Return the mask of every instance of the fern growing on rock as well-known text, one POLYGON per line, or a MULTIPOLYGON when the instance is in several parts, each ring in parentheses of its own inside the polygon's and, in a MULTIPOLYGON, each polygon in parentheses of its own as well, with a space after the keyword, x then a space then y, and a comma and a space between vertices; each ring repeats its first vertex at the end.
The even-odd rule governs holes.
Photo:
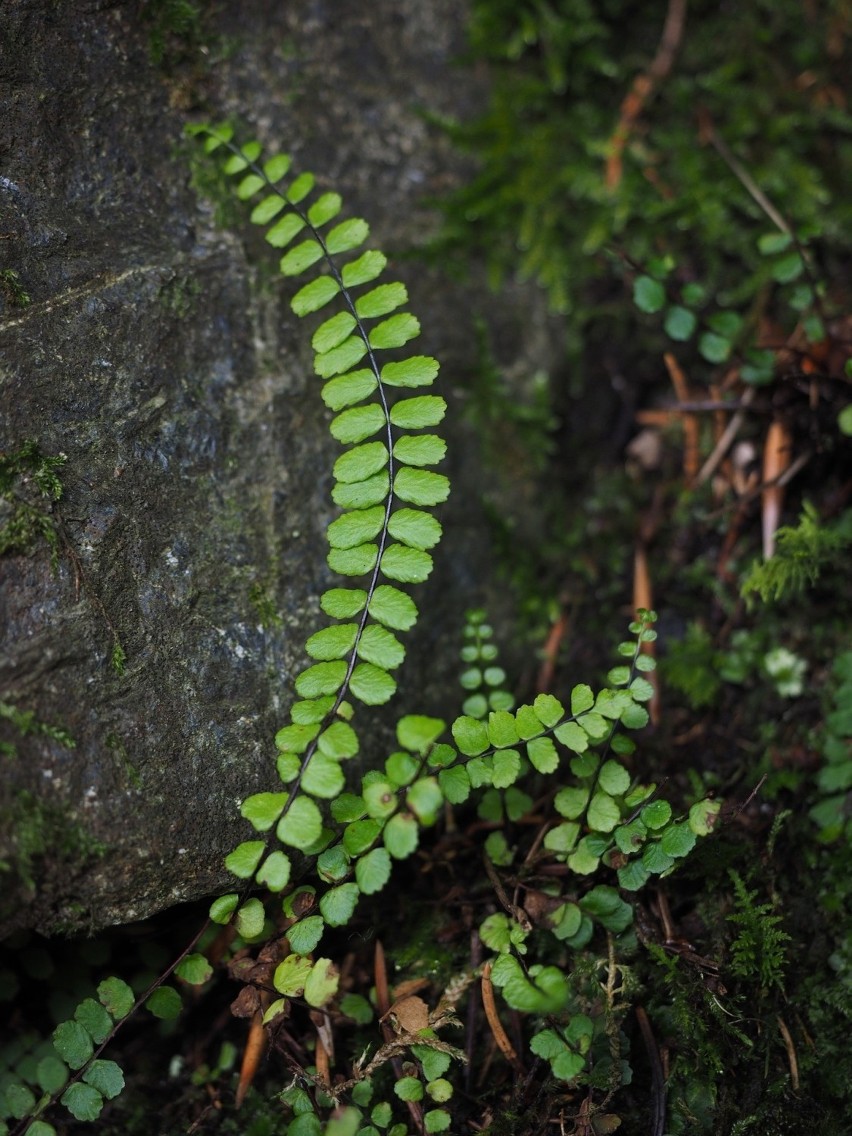
MULTIPOLYGON (((287 181, 290 159, 281 155, 260 163, 260 144, 233 145, 231 127, 196 127, 207 153, 224 153, 223 173, 237 178, 235 193, 242 201, 255 201, 250 220, 265 227, 268 244, 284 251, 278 267, 289 278, 312 274, 292 299, 293 312, 304 317, 335 304, 339 309, 313 332, 314 370, 323 381, 322 399, 334 413, 330 433, 345 448, 334 465, 333 499, 342 512, 328 527, 329 565, 349 586, 332 588, 321 597, 321 607, 331 622, 309 638, 305 648, 312 661, 294 681, 299 700, 291 707, 290 720, 276 735, 281 792, 256 794, 243 802, 242 813, 263 838, 242 843, 228 858, 227 865, 239 878, 252 879, 273 892, 283 892, 291 878, 290 849, 320 856, 328 847, 331 835, 321 803, 339 799, 346 781, 342 764, 360 751, 352 701, 371 706, 386 702, 397 689, 393 674, 406 655, 399 636, 413 626, 419 614, 407 586, 425 581, 433 567, 430 551, 441 538, 441 525, 429 510, 448 498, 449 479, 432 469, 445 456, 445 442, 431 430, 443 419, 447 404, 438 395, 419 393, 433 383, 440 367, 435 359, 421 354, 385 361, 385 352, 403 347, 419 335, 419 320, 403 309, 409 297, 402 282, 376 283, 387 263, 383 253, 373 250, 358 253, 370 232, 365 220, 336 221, 343 203, 337 193, 314 194, 315 178, 307 172, 287 181)), ((304 951, 315 947, 324 921, 336 926, 348 922, 360 891, 378 891, 390 874, 390 857, 403 847, 392 839, 382 847, 357 846, 357 884, 348 883, 327 892, 297 941, 304 951)), ((215 921, 227 922, 235 911, 239 932, 250 939, 263 931, 263 910, 257 898, 240 905, 236 891, 216 901, 210 914, 215 921)), ((420 718, 401 727, 416 753, 433 741, 433 725, 420 718)))
MULTIPOLYGON (((235 1005, 258 1032, 300 1005, 365 1025, 374 1017, 367 998, 340 990, 338 965, 318 952, 327 929, 350 926, 360 897, 381 893, 398 862, 413 856, 424 832, 455 806, 474 807, 487 832, 480 847, 485 879, 502 908, 483 911, 477 934, 490 957, 450 979, 434 1012, 421 1001, 393 1017, 385 1007, 379 1047, 351 1061, 347 1081, 312 1067, 280 1097, 293 1113, 286 1136, 353 1136, 386 1128, 393 1136, 450 1130, 453 1083, 443 1075, 466 1056, 439 1033, 456 1024, 455 1005, 479 981, 490 1031, 505 1057, 519 1070, 525 1066, 501 1027, 494 991, 524 1018, 527 1050, 544 1061, 556 1083, 601 1087, 592 1077, 608 1067, 607 1092, 616 1091, 622 1066, 619 1022, 629 1005, 618 941, 632 925, 633 907, 623 895, 672 870, 714 826, 720 804, 702 800, 681 817, 629 768, 636 746, 625 732, 646 726, 654 661, 644 648, 655 636, 653 612, 639 612, 603 689, 575 684, 567 706, 549 693, 516 707, 483 612, 470 613, 465 631, 462 712, 450 721, 415 713, 398 718, 395 752, 366 769, 356 787, 344 765, 358 754, 357 710, 386 703, 397 690, 394 674, 405 658, 403 638, 419 617, 412 589, 429 577, 442 527, 432 511, 449 496, 449 480, 437 470, 447 447, 435 430, 447 412, 444 400, 430 391, 440 366, 432 357, 399 352, 420 334, 403 283, 382 280, 386 257, 363 247, 370 229, 362 219, 339 220, 342 202, 337 193, 319 193, 312 174, 291 175, 287 156, 262 160, 259 143, 235 144, 230 126, 197 126, 191 129, 223 171, 278 255, 281 274, 301 280, 291 304, 298 317, 321 314, 312 338, 315 369, 341 452, 334 465, 333 501, 341 511, 328 527, 328 565, 344 581, 321 595, 325 623, 305 643, 309 661, 295 679, 296 699, 276 736, 278 789, 248 796, 240 814, 254 830, 225 860, 238 885, 211 904, 211 921, 235 930, 241 954, 231 973, 246 984, 235 1005), (379 1068, 394 1063, 394 1099, 376 1096, 379 1068), (604 1010, 596 993, 599 967, 608 974, 604 1010), (534 813, 536 797, 547 802, 544 819, 534 813)), ((0 1135, 3 1109, 37 1136, 52 1134, 42 1115, 60 1098, 79 1119, 93 1119, 120 1084, 121 1071, 98 1056, 121 1022, 96 1009, 95 1033, 78 1014, 54 1034, 55 1055, 75 1072, 39 1101, 23 1082, 0 1088, 0 1135)), ((192 984, 206 983, 212 968, 194 948, 202 933, 141 999, 156 1016, 176 1016, 182 1004, 170 974, 192 984)))

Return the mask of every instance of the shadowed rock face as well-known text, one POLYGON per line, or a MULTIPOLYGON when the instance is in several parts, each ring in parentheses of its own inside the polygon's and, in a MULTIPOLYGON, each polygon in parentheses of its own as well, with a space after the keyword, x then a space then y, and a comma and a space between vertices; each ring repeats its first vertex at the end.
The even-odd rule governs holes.
MULTIPOLYGON (((287 285, 247 257, 241 238, 218 230, 191 188, 180 136, 189 115, 174 104, 201 102, 211 117, 234 115, 253 124, 262 140, 294 154, 296 166, 326 174, 353 210, 370 219, 377 244, 390 250, 420 245, 435 225, 422 197, 441 192, 459 173, 445 141, 427 128, 419 110, 461 114, 478 93, 451 62, 462 43, 462 16, 455 3, 224 3, 210 18, 225 58, 193 76, 190 93, 150 62, 142 5, 11 1, 0 9, 0 103, 11 110, 0 117, 0 256, 32 299, 22 307, 8 288, 0 304, 0 449, 8 456, 31 438, 45 455, 64 454, 62 499, 54 506, 19 478, 0 520, 23 498, 45 511, 58 540, 58 562, 42 537, 1 557, 0 661, 6 754, 0 756, 0 860, 7 864, 0 901, 0 935, 28 925, 46 932, 85 930, 134 919, 228 886, 221 857, 246 835, 237 802, 272 784, 273 734, 283 719, 305 639, 319 624, 318 596, 330 581, 324 560, 333 449, 310 366, 309 332, 289 314, 287 285), (28 733, 13 727, 8 714, 31 711, 28 733), (73 749, 46 727, 59 727, 74 739, 73 749)), ((463 607, 477 599, 488 556, 482 529, 471 521, 477 478, 463 430, 450 426, 456 437, 454 504, 445 511, 444 562, 421 605, 431 616, 412 636, 399 708, 452 712, 453 639, 463 607), (436 648, 450 646, 442 670, 435 667, 436 648)), ((409 261, 398 266, 426 332, 417 347, 442 357, 447 396, 472 358, 468 295, 409 261)), ((548 331, 520 292, 494 306, 512 364, 524 354, 546 364, 548 331)), ((372 728, 375 749, 387 739, 387 721, 372 728)))

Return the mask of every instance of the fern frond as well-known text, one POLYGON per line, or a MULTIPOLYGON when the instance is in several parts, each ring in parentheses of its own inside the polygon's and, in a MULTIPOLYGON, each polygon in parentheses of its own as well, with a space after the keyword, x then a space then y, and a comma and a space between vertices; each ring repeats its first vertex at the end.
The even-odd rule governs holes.
MULTIPOLYGON (((418 618, 417 606, 404 586, 424 582, 433 570, 431 551, 441 538, 441 524, 428 510, 443 502, 449 494, 449 479, 434 470, 447 452, 443 439, 430 431, 443 420, 447 404, 438 396, 420 392, 434 382, 440 366, 432 356, 416 355, 382 361, 382 353, 404 347, 420 334, 419 320, 404 308, 409 298, 402 282, 376 282, 387 265, 379 250, 361 251, 370 227, 360 218, 337 221, 343 203, 336 193, 317 194, 314 176, 305 172, 288 181, 291 161, 284 154, 262 162, 260 143, 235 144, 231 126, 193 126, 208 155, 223 155, 222 172, 235 179, 234 192, 240 200, 253 203, 250 221, 266 228, 266 241, 282 254, 278 265, 284 277, 312 276, 295 294, 290 305, 299 318, 316 313, 337 301, 340 310, 326 317, 313 334, 314 370, 323 381, 322 398, 334 415, 329 431, 343 449, 334 466, 333 499, 342 512, 328 527, 328 566, 353 583, 326 591, 320 607, 332 622, 309 638, 306 650, 312 661, 294 680, 299 700, 291 707, 290 722, 277 733, 278 771, 286 792, 257 794, 243 802, 242 813, 265 838, 243 843, 227 860, 234 873, 280 891, 289 883, 289 858, 283 851, 269 851, 271 830, 282 845, 309 853, 322 851, 325 829, 319 802, 339 797, 345 780, 340 764, 360 752, 349 698, 370 706, 387 702, 397 689, 393 673, 406 655, 399 633, 409 630, 418 618)), ((236 895, 218 900, 213 918, 226 922, 238 907, 236 895)))

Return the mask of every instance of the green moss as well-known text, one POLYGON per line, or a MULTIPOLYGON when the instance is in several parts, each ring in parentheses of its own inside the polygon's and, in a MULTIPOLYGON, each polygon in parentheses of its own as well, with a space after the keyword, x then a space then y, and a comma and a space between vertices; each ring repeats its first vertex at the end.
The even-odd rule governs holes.
POLYGON ((54 569, 58 562, 59 536, 57 523, 49 504, 60 499, 63 489, 58 472, 67 460, 64 454, 44 456, 35 440, 24 440, 19 450, 0 454, 0 556, 7 553, 28 554, 43 540, 50 545, 54 569))
POLYGON ((0 829, 11 834, 8 842, 9 854, 7 859, 0 862, 0 870, 6 874, 3 898, 0 902, 0 918, 5 918, 13 911, 16 895, 23 891, 32 894, 37 892, 41 859, 49 856, 52 870, 56 871, 59 866, 67 865, 69 872, 77 869, 81 864, 103 856, 107 847, 94 839, 62 809, 46 804, 29 791, 21 790, 16 795, 11 805, 0 813, 0 829))
MULTIPOLYGON (((774 555, 765 562, 755 561, 741 586, 742 595, 753 605, 756 593, 764 603, 795 599, 817 582, 824 573, 844 573, 849 547, 852 542, 852 510, 847 510, 836 520, 823 525, 815 507, 805 500, 798 525, 781 527, 776 534, 777 549, 774 555)), ((830 579, 827 586, 835 586, 840 582, 830 579)))
POLYGON ((428 975, 438 982, 447 982, 457 970, 458 962, 450 949, 442 944, 439 934, 440 929, 439 918, 432 908, 418 912, 412 909, 403 916, 407 930, 403 941, 387 947, 398 972, 409 970, 418 975, 428 975))
POLYGON ((265 630, 280 628, 283 622, 272 592, 267 586, 260 582, 255 582, 251 587, 249 593, 249 599, 258 616, 260 624, 265 630))
POLYGON ((114 639, 113 646, 110 657, 110 664, 114 672, 120 677, 124 675, 126 667, 126 654, 120 641, 114 632, 114 639))
POLYGON ((169 71, 197 50, 202 40, 202 13, 199 6, 186 0, 148 0, 144 10, 145 18, 149 26, 148 45, 151 62, 169 71))
MULTIPOLYGON (((24 710, 4 701, 0 701, 0 719, 8 721, 13 729, 21 737, 38 735, 48 737, 62 745, 72 749, 75 745, 75 741, 68 731, 61 727, 40 721, 33 710, 24 710)), ((0 755, 10 757, 15 755, 17 751, 15 744, 8 741, 0 741, 0 755)))
POLYGON ((0 294, 10 306, 22 308, 28 306, 31 302, 31 297, 21 284, 18 272, 11 269, 0 270, 0 294))
POLYGON ((190 171, 190 183, 198 197, 212 205, 214 222, 221 228, 236 228, 242 220, 239 204, 236 200, 225 175, 217 164, 207 161, 198 151, 198 147, 182 145, 179 156, 188 166, 190 171))
POLYGON ((104 740, 104 744, 114 755, 124 772, 128 782, 134 788, 140 788, 142 781, 140 774, 130 759, 124 742, 112 731, 104 740))
POLYGON ((189 277, 177 276, 160 289, 158 298, 164 309, 180 318, 184 318, 190 312, 201 289, 200 283, 196 279, 189 277))

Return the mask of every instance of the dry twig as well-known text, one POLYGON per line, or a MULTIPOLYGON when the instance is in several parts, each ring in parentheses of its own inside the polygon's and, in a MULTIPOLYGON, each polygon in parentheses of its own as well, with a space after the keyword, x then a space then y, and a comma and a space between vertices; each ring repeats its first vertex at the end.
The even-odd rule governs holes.
POLYGON ((777 1019, 779 1027, 784 1043, 787 1054, 790 1072, 790 1079, 791 1087, 794 1092, 798 1091, 799 1087, 799 1078, 797 1057, 795 1047, 789 1029, 780 1014, 777 1019))
POLYGON ((568 610, 562 609, 558 617, 553 624, 549 632, 542 652, 543 656, 536 684, 537 693, 548 693, 552 688, 553 682, 560 646, 570 626, 570 616, 568 610))
MULTIPOLYGON (((683 469, 685 487, 691 488, 699 471, 700 457, 699 430, 699 419, 695 414, 686 412, 683 416, 684 446, 683 469)), ((668 352, 664 354, 664 361, 679 403, 685 404, 690 401, 691 393, 685 376, 675 356, 668 352)))
POLYGON ((252 1018, 242 1060, 238 1085, 235 1098, 235 1107, 239 1109, 256 1076, 266 1045, 266 1031, 262 1021, 263 1015, 262 1010, 258 1009, 252 1018))
POLYGON ((745 417, 745 414, 754 398, 754 388, 750 388, 744 392, 738 408, 720 437, 713 451, 704 463, 696 477, 695 484, 700 485, 712 476, 730 448, 739 431, 745 417))
POLYGON ((655 89, 669 73, 674 62, 683 34, 687 5, 685 0, 670 0, 661 38, 656 54, 647 71, 637 76, 622 103, 619 121, 611 138, 606 167, 606 184, 608 189, 613 190, 619 186, 623 170, 623 152, 632 128, 655 89))
POLYGON ((784 496, 784 484, 781 479, 791 464, 791 454, 792 440, 789 430, 785 423, 775 418, 769 427, 764 448, 762 503, 762 538, 764 559, 769 560, 775 552, 775 534, 779 526, 784 496))
POLYGON ((482 999, 486 1017, 496 1043, 503 1055, 521 1077, 525 1075, 525 1070, 499 1018, 494 997, 493 986, 490 979, 491 965, 490 961, 484 965, 481 982, 482 999))

